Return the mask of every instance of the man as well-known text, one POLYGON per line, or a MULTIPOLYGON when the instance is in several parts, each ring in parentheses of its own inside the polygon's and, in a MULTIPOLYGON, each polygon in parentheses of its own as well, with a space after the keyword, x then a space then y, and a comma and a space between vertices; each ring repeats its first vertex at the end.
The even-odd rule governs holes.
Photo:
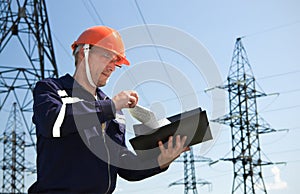
POLYGON ((38 82, 34 90, 33 121, 36 126, 37 142, 37 180, 29 189, 29 193, 111 193, 115 190, 117 174, 127 180, 134 181, 143 179, 165 171, 173 160, 177 158, 182 152, 188 150, 184 146, 187 137, 176 137, 174 147, 172 136, 165 147, 160 141, 158 145, 161 152, 159 156, 151 161, 142 161, 125 147, 125 129, 124 116, 121 109, 135 107, 138 101, 138 94, 134 91, 122 91, 110 100, 99 88, 105 85, 112 72, 123 64, 130 65, 125 55, 123 42, 118 32, 108 27, 102 26, 95 26, 84 31, 72 45, 73 53, 75 60, 76 70, 73 77, 68 74, 57 79, 49 78, 38 82))

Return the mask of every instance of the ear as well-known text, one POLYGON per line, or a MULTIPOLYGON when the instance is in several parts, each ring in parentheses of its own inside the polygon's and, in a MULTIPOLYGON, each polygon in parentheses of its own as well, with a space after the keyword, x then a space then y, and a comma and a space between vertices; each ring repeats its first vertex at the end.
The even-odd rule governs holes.
POLYGON ((83 60, 84 56, 84 53, 83 48, 81 48, 78 53, 78 60, 81 60, 79 61, 83 60))
POLYGON ((84 57, 83 47, 82 49, 81 47, 77 53, 76 52, 75 58, 75 62, 76 66, 80 65, 83 61, 84 57))

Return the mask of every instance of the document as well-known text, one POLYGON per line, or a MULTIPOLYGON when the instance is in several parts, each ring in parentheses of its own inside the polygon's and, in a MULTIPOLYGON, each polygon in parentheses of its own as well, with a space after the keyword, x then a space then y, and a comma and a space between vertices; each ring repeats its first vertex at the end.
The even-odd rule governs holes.
POLYGON ((142 106, 138 105, 131 109, 129 109, 130 114, 136 119, 146 126, 152 129, 156 129, 171 123, 167 118, 162 119, 158 120, 155 115, 152 111, 142 106))

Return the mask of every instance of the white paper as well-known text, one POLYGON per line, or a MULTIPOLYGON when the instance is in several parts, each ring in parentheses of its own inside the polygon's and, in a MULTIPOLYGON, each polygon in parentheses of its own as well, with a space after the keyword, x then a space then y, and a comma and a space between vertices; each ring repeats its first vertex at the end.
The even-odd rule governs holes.
POLYGON ((171 123, 168 119, 164 118, 164 119, 157 120, 157 119, 154 113, 150 110, 146 108, 139 105, 137 105, 133 108, 129 109, 130 114, 136 119, 145 125, 153 129, 155 129, 171 123))

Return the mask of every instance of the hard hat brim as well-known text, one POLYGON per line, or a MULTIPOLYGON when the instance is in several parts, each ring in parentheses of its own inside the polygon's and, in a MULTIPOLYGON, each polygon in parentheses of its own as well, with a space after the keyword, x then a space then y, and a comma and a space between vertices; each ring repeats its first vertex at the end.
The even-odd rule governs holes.
MULTIPOLYGON (((121 60, 115 64, 119 65, 123 65, 124 64, 128 66, 130 65, 130 63, 126 58, 125 56, 121 55, 120 54, 115 52, 115 51, 108 49, 98 45, 93 45, 99 47, 100 47, 104 49, 114 53, 115 54, 119 57, 120 57, 121 60)), ((78 45, 82 45, 85 43, 80 43, 77 41, 75 41, 71 46, 72 50, 74 51, 78 45)))
POLYGON ((121 59, 120 63, 117 63, 117 65, 121 65, 124 64, 128 66, 130 65, 130 63, 125 57, 121 57, 121 59))

